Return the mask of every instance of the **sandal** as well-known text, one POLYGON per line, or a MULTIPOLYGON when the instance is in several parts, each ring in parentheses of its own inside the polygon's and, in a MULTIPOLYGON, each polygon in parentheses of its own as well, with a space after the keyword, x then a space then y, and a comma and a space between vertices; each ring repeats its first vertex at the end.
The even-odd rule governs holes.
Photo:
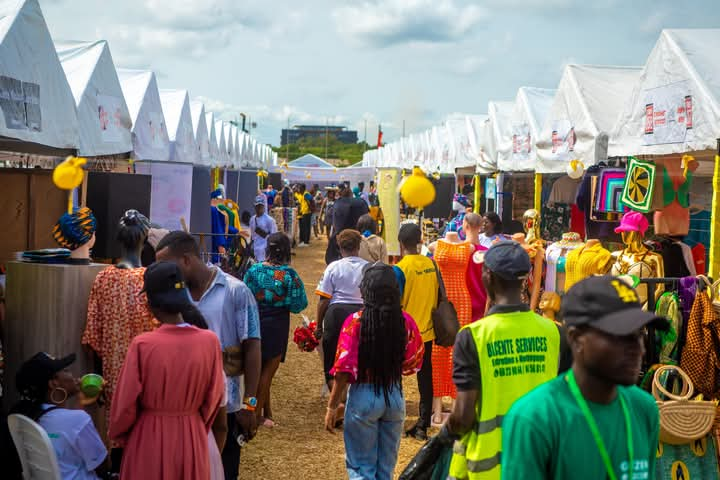
POLYGON ((279 425, 273 421, 273 420, 269 418, 265 418, 260 425, 266 428, 270 428, 271 429, 279 425))

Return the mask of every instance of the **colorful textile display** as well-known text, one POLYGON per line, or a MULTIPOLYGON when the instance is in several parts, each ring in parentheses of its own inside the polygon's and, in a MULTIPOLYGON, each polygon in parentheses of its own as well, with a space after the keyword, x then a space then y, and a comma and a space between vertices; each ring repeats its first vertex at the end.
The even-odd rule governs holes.
POLYGON ((712 436, 709 435, 690 444, 682 445, 671 445, 660 442, 657 450, 656 471, 656 479, 687 480, 708 480, 718 478, 718 460, 716 454, 717 449, 712 436))
POLYGON ((595 211, 605 213, 611 212, 618 213, 623 213, 623 204, 621 199, 626 182, 626 173, 624 169, 619 169, 609 168, 600 172, 598 187, 598 191, 595 200, 595 211))
POLYGON ((632 209, 644 213, 648 213, 652 204, 653 192, 655 181, 656 166, 652 163, 643 161, 631 156, 627 171, 626 181, 621 200, 625 204, 632 209))
POLYGON ((563 203, 553 203, 555 204, 543 206, 541 216, 541 232, 542 238, 550 242, 559 241, 562 237, 563 233, 567 231, 570 225, 571 211, 571 206, 563 203))

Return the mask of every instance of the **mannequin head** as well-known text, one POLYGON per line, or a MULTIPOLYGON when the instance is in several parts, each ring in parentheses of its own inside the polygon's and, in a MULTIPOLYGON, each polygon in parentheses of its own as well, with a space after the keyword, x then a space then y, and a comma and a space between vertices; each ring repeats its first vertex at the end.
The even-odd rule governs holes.
POLYGON ((622 233, 622 240, 626 247, 626 250, 630 252, 637 252, 644 251, 646 248, 643 243, 643 237, 641 233, 636 231, 626 231, 622 233))
POLYGON ((121 260, 119 266, 125 268, 137 268, 141 266, 141 252, 150 228, 150 223, 148 219, 136 210, 128 210, 120 220, 117 238, 121 248, 121 260))
POLYGON ((623 216, 620 224, 615 230, 616 233, 621 233, 623 242, 626 246, 626 250, 630 252, 638 252, 646 250, 642 243, 645 233, 649 227, 649 223, 646 217, 641 213, 633 211, 629 211, 623 216))
POLYGON ((556 314, 560 311, 561 305, 561 300, 559 295, 555 292, 549 292, 545 291, 542 295, 540 300, 539 307, 542 312, 544 317, 555 321, 556 314))
POLYGON ((84 207, 79 209, 74 210, 72 214, 65 213, 58 221, 53 230, 53 237, 60 247, 71 250, 71 258, 76 259, 89 259, 91 250, 95 243, 96 220, 94 214, 89 208, 84 207))
POLYGON ((479 244, 479 236, 482 229, 484 220, 483 217, 476 213, 468 213, 465 217, 463 223, 463 230, 466 234, 466 238, 473 244, 479 244))

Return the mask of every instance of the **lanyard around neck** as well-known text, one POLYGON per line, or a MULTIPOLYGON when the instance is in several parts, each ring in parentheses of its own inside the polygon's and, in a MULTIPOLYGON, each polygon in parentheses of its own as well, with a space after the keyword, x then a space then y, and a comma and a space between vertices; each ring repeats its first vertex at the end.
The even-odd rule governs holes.
MULTIPOLYGON (((571 369, 565 376, 570 390, 586 420, 606 469, 609 480, 618 480, 603 440, 601 436, 596 422, 585 400, 575 379, 574 373, 571 369)), ((629 466, 629 474, 627 478, 633 479, 634 449, 632 434, 632 429, 629 411, 623 395, 618 391, 619 399, 625 422, 625 426, 627 437, 628 460, 629 466)))

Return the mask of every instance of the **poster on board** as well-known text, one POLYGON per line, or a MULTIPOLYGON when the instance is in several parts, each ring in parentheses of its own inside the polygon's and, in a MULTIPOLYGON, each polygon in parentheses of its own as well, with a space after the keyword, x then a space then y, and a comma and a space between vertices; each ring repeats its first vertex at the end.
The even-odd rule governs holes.
POLYGON ((184 164, 154 163, 145 163, 141 162, 136 164, 138 174, 152 175, 152 180, 150 218, 151 222, 171 231, 183 229, 180 218, 184 218, 186 225, 190 226, 191 216, 191 194, 193 182, 193 166, 184 164))
POLYGON ((98 114, 98 119, 101 132, 102 142, 113 143, 122 141, 122 125, 121 100, 116 97, 98 94, 97 96, 98 114))
POLYGON ((568 161, 572 160, 574 150, 577 139, 574 126, 570 120, 566 119, 560 119, 552 121, 551 156, 552 160, 559 161, 568 161))
POLYGON ((643 140, 644 145, 655 145, 681 143, 690 140, 689 136, 692 135, 693 121, 693 97, 689 80, 674 83, 650 89, 644 90, 645 118, 643 140))
POLYGON ((398 169, 390 168, 381 168, 378 172, 378 199, 382 209, 384 220, 384 237, 387 247, 388 255, 400 256, 400 247, 398 239, 398 235, 400 224, 400 201, 397 189, 400 177, 400 173, 398 169))
POLYGON ((530 157, 532 143, 530 129, 529 125, 526 123, 517 123, 512 126, 512 158, 514 162, 520 166, 527 163, 530 157))

